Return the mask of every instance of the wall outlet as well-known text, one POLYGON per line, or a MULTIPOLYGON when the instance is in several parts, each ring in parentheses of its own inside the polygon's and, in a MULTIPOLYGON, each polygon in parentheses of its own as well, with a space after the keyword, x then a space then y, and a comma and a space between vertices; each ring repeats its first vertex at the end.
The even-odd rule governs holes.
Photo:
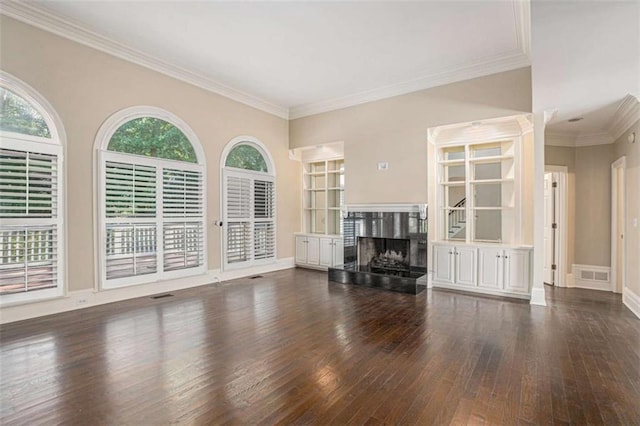
POLYGON ((88 299, 86 298, 78 298, 80 299, 76 299, 76 305, 84 305, 88 304, 88 299))
POLYGON ((389 166, 388 162, 378 162, 377 167, 378 170, 388 170, 389 166))

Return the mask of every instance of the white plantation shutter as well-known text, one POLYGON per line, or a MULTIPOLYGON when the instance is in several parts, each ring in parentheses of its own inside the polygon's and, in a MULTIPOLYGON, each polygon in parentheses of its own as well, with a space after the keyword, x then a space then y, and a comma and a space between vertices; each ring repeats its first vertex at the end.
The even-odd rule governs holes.
POLYGON ((112 152, 101 152, 104 171, 103 202, 104 221, 103 264, 103 287, 108 288, 153 281, 165 278, 189 275, 198 272, 204 272, 205 258, 205 231, 203 167, 195 164, 129 155, 112 152))
POLYGON ((59 215, 61 167, 60 146, 5 138, 0 149, 0 295, 23 293, 51 289, 60 290, 61 255, 62 249, 61 230, 62 222, 59 215))
POLYGON ((254 258, 257 259, 268 259, 275 258, 275 225, 274 221, 275 213, 275 189, 273 181, 256 180, 254 182, 254 258))
POLYGON ((106 280, 157 273, 157 226, 154 220, 156 213, 156 167, 148 165, 130 164, 124 162, 106 161, 105 168, 105 204, 106 226, 106 280))
POLYGON ((223 219, 224 239, 224 262, 227 267, 244 267, 263 262, 272 262, 276 256, 275 233, 275 188, 273 177, 235 169, 225 168, 223 172, 224 178, 224 215, 223 219))
POLYGON ((165 221, 163 229, 163 237, 164 243, 163 250, 164 254, 163 262, 165 271, 170 271, 201 266, 204 262, 204 228, 202 171, 188 171, 176 169, 163 169, 163 216, 165 221))

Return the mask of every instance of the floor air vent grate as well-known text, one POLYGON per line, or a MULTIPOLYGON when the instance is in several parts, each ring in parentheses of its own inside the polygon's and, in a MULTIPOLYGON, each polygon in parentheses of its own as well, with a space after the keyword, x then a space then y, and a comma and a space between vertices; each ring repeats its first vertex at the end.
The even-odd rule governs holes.
POLYGON ((250 279, 255 279, 264 277, 261 275, 254 275, 256 276, 251 276, 250 279))
POLYGON ((152 299, 159 299, 169 297, 173 297, 173 294, 162 294, 153 296, 149 297, 152 299))

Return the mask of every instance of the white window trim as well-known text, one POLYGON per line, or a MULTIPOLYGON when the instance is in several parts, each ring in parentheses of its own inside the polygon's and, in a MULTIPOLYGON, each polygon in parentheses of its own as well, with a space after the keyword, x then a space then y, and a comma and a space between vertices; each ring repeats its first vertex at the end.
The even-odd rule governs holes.
POLYGON ((223 150, 220 160, 220 218, 223 223, 221 227, 220 250, 221 256, 220 263, 222 271, 235 270, 256 266, 275 263, 277 259, 277 197, 276 170, 274 160, 266 146, 258 139, 252 136, 238 136, 229 141, 223 150), (226 220, 226 178, 229 173, 238 176, 243 175, 252 179, 258 179, 273 182, 275 187, 273 224, 274 230, 274 257, 271 259, 254 260, 252 251, 249 261, 236 264, 227 264, 227 257, 226 242, 227 238, 225 234, 227 225, 226 220), (267 165, 267 172, 262 172, 236 168, 226 166, 226 161, 228 156, 232 149, 239 145, 248 145, 257 149, 266 161, 267 165))
POLYGON ((55 222, 57 227, 58 243, 57 247, 58 255, 57 267, 58 271, 57 280, 58 284, 56 288, 20 293, 11 294, 0 297, 0 306, 3 307, 36 302, 65 296, 67 292, 67 243, 66 188, 67 174, 64 159, 66 155, 66 133, 61 119, 50 103, 35 89, 23 81, 4 71, 0 70, 0 86, 12 92, 21 97, 36 109, 43 117, 49 129, 51 138, 40 137, 11 132, 0 131, 0 147, 22 151, 39 152, 56 155, 58 163, 58 210, 55 222))
MULTIPOLYGON (((95 291, 99 291, 164 281, 172 279, 203 274, 208 270, 207 194, 207 178, 206 157, 199 139, 193 130, 181 119, 171 112, 152 106, 134 106, 119 111, 110 116, 99 129, 94 144, 94 225, 95 291), (130 162, 136 158, 136 164, 152 165, 159 170, 173 165, 177 168, 185 170, 198 171, 202 172, 202 204, 203 214, 202 218, 203 240, 203 264, 195 268, 190 268, 166 272, 162 270, 162 264, 158 263, 157 273, 121 278, 111 283, 107 283, 106 276, 106 259, 104 255, 106 238, 105 195, 105 162, 110 161, 130 162), (157 118, 170 123, 177 127, 186 136, 194 150, 198 163, 191 163, 138 155, 108 151, 108 146, 114 133, 123 125, 132 120, 144 117, 157 118)), ((159 219, 145 218, 145 222, 156 222, 158 235, 162 232, 159 219)), ((158 239, 157 257, 161 259, 163 247, 160 247, 160 239, 158 239)), ((162 204, 156 204, 156 211, 162 208, 162 204)), ((162 187, 162 178, 156 182, 162 187)))

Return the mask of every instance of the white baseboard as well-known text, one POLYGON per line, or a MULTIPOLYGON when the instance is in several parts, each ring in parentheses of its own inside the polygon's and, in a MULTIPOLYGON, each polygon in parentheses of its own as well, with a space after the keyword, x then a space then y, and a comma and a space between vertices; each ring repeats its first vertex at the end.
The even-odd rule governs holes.
POLYGON ((230 280, 254 275, 264 273, 293 268, 295 266, 294 257, 286 258, 279 259, 274 263, 255 266, 248 268, 244 268, 220 272, 220 281, 226 281, 230 280))
POLYGON ((568 273, 566 276, 565 287, 575 287, 575 279, 573 274, 572 273, 568 273))
POLYGON ((572 279, 573 283, 572 287, 595 290, 606 291, 611 291, 610 271, 610 267, 591 265, 586 265, 574 264, 572 267, 572 279))
POLYGON ((629 287, 625 286, 623 290, 622 297, 623 304, 626 306, 640 319, 640 295, 639 295, 632 291, 629 287))
POLYGON ((543 306, 547 306, 546 302, 545 291, 544 287, 534 287, 536 286, 532 287, 531 292, 530 304, 533 305, 543 306))
POLYGON ((0 324, 12 322, 100 305, 140 297, 180 290, 204 285, 213 284, 233 279, 295 267, 293 258, 278 259, 275 263, 248 268, 222 272, 218 269, 210 270, 203 274, 194 276, 152 283, 99 291, 88 289, 70 292, 65 296, 38 302, 3 307, 0 313, 0 324))

